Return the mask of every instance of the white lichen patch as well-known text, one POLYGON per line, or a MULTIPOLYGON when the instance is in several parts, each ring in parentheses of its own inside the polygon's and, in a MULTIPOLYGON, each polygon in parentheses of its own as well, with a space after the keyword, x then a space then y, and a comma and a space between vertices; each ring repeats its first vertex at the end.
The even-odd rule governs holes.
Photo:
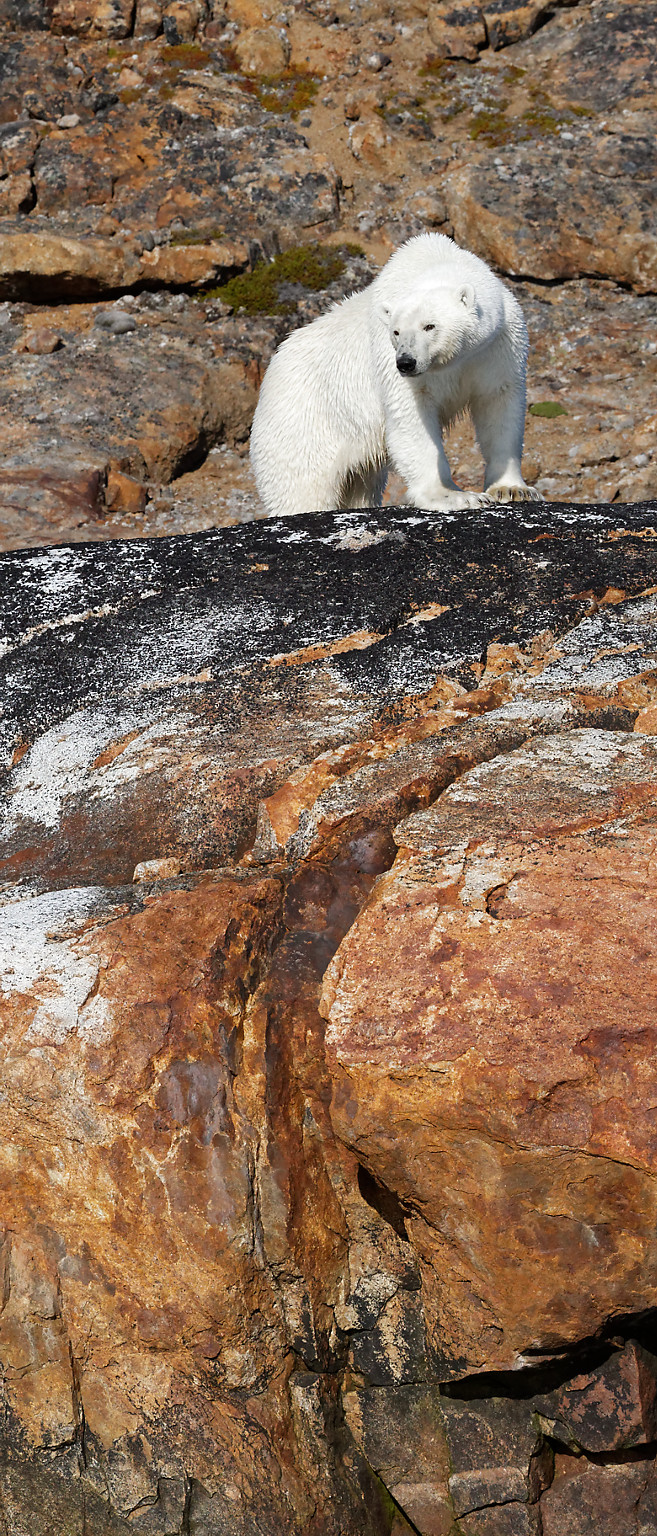
MULTIPOLYGON (((550 786, 563 785, 578 792, 597 796, 612 781, 651 777, 651 768, 657 775, 657 744, 648 746, 652 738, 637 738, 625 732, 582 729, 543 737, 510 753, 506 759, 509 779, 517 780, 526 774, 539 797, 550 786)), ((441 806, 446 809, 448 803, 475 804, 485 795, 488 782, 499 784, 501 759, 497 758, 471 770, 445 792, 441 806)))
POLYGON ((24 820, 51 829, 57 828, 65 802, 84 793, 110 798, 122 786, 139 778, 143 774, 168 767, 175 769, 181 741, 189 735, 189 723, 184 716, 169 715, 148 725, 131 710, 114 713, 90 710, 77 712, 38 739, 16 768, 6 795, 7 809, 1 825, 3 834, 9 837, 24 820), (105 763, 99 763, 116 742, 130 738, 123 749, 105 763))
POLYGON ((521 692, 541 695, 545 693, 562 694, 579 687, 602 694, 613 693, 618 682, 626 680, 657 664, 657 597, 651 596, 606 609, 582 621, 558 641, 558 654, 542 671, 539 676, 521 685, 521 692))
POLYGON ((500 860, 495 850, 485 853, 483 849, 478 849, 476 855, 471 855, 465 864, 462 883, 459 892, 459 900, 462 906, 474 908, 481 907, 490 891, 508 879, 508 865, 500 860))
POLYGON ((120 605, 107 602, 97 607, 74 612, 44 621, 25 630, 12 643, 8 638, 0 639, 0 657, 28 644, 35 638, 49 631, 69 628, 76 624, 84 623, 93 618, 102 617, 118 612, 120 605))
POLYGON ((6 997, 22 994, 34 1002, 35 1010, 25 1037, 29 1041, 59 1045, 71 1031, 78 1029, 88 1041, 95 1043, 107 1038, 110 1020, 107 1008, 101 999, 91 996, 97 983, 99 968, 98 957, 76 948, 75 939, 97 907, 99 894, 96 887, 86 887, 53 892, 14 903, 0 911, 0 952, 4 960, 0 977, 0 993, 6 997))

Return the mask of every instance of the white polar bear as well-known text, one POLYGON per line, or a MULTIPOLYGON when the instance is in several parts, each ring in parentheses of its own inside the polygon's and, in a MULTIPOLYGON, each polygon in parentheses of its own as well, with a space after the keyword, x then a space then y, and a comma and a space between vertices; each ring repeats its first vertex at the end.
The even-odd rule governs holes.
POLYGON ((486 505, 492 501, 542 499, 522 481, 521 465, 526 399, 527 330, 517 300, 482 261, 444 235, 422 234, 402 245, 368 288, 337 304, 310 325, 293 333, 275 353, 263 381, 251 434, 251 457, 260 496, 271 515, 380 505, 390 464, 402 475, 407 487, 407 502, 425 509, 447 510, 486 505), (485 494, 461 491, 454 483, 443 446, 442 429, 468 407, 471 412, 485 463, 485 494))

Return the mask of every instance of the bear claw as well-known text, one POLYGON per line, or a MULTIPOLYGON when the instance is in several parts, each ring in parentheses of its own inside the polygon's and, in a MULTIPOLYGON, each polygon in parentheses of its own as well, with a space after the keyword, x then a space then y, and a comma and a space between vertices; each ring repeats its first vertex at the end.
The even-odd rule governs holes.
POLYGON ((546 499, 536 488, 525 485, 519 486, 500 486, 490 486, 487 493, 490 500, 497 503, 529 501, 542 502, 546 499))

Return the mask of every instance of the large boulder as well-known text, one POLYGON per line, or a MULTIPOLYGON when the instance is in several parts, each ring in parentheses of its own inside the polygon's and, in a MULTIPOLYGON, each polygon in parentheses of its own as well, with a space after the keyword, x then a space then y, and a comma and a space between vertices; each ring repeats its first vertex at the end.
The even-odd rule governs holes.
POLYGON ((639 1510, 642 1536, 653 1528, 657 1380, 652 1034, 657 683, 657 507, 515 508, 451 517, 399 509, 276 521, 188 538, 18 551, 0 557, 3 625, 0 1177, 4 1208, 0 1502, 7 1536, 251 1535, 302 1536, 538 1536, 617 1536, 639 1510))

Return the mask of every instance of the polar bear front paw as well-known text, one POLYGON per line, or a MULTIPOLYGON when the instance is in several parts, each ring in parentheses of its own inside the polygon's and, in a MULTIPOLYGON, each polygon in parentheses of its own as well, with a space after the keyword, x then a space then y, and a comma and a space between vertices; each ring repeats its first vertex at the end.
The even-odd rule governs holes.
POLYGON ((420 495, 415 497, 408 496, 407 500, 408 504, 423 510, 443 512, 447 512, 488 507, 493 504, 493 498, 487 493, 467 492, 456 489, 442 491, 440 496, 424 497, 420 495))
POLYGON ((533 487, 525 485, 508 485, 500 484, 487 487, 487 494, 491 501, 499 503, 528 501, 543 502, 545 499, 542 494, 533 487))

